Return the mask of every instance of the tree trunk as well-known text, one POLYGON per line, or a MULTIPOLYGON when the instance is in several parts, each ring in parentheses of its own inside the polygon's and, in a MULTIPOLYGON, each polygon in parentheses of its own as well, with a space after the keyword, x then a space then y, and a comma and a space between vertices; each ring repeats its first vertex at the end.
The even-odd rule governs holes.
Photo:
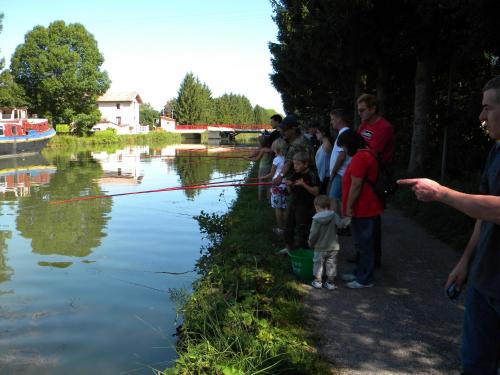
POLYGON ((431 59, 427 57, 418 56, 417 61, 415 80, 414 118, 409 166, 408 167, 408 175, 415 176, 421 175, 424 171, 424 165, 425 157, 427 152, 426 148, 427 142, 427 129, 429 118, 431 95, 431 59))

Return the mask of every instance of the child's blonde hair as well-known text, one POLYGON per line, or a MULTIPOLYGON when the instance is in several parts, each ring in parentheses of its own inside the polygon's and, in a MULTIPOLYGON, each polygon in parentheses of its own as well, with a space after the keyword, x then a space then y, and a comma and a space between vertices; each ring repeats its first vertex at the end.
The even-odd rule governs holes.
POLYGON ((287 147, 287 144, 285 140, 281 138, 277 138, 272 144, 271 149, 276 155, 282 155, 284 154, 287 147))
POLYGON ((305 152, 298 152, 293 156, 293 160, 295 161, 299 161, 304 163, 309 164, 310 160, 309 155, 305 152))
POLYGON ((323 209, 329 209, 330 205, 330 200, 328 196, 324 195, 319 195, 315 197, 314 202, 315 207, 317 207, 323 209))

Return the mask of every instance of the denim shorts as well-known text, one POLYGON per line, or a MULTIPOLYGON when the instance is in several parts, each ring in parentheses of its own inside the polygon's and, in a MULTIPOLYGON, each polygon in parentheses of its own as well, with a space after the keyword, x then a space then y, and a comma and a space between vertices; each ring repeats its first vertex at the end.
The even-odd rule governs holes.
POLYGON ((342 197, 342 180, 343 176, 336 174, 331 182, 331 185, 330 190, 328 193, 329 197, 333 199, 341 199, 342 197))

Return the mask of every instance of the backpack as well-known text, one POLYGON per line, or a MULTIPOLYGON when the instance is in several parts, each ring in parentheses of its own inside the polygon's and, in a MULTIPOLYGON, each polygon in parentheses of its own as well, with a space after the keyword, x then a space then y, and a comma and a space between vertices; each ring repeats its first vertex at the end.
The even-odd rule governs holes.
POLYGON ((392 172, 388 166, 382 162, 379 154, 376 155, 369 151, 368 152, 377 160, 378 168, 378 172, 377 176, 376 181, 371 181, 368 179, 364 179, 372 188, 375 193, 381 200, 385 204, 388 198, 396 192, 398 186, 392 172))

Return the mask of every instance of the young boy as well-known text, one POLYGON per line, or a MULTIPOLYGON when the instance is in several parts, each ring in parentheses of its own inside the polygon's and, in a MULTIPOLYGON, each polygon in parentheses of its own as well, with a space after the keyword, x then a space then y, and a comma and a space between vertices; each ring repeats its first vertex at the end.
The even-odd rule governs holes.
POLYGON ((284 235, 286 247, 279 252, 282 254, 286 254, 291 250, 295 248, 308 248, 308 236, 312 218, 314 214, 314 197, 319 194, 319 178, 316 172, 309 168, 309 155, 304 152, 298 152, 293 157, 293 164, 294 172, 287 178, 284 181, 287 186, 289 196, 288 209, 284 235))
POLYGON ((329 290, 334 290, 336 287, 334 283, 334 279, 337 273, 337 255, 340 249, 337 234, 337 226, 343 228, 349 224, 350 218, 341 219, 335 212, 330 210, 330 200, 328 196, 324 195, 318 195, 314 200, 314 205, 317 213, 313 217, 309 237, 309 246, 314 249, 313 268, 314 279, 311 285, 315 288, 319 289, 323 286, 329 290), (323 270, 325 270, 327 281, 322 285, 323 270))

